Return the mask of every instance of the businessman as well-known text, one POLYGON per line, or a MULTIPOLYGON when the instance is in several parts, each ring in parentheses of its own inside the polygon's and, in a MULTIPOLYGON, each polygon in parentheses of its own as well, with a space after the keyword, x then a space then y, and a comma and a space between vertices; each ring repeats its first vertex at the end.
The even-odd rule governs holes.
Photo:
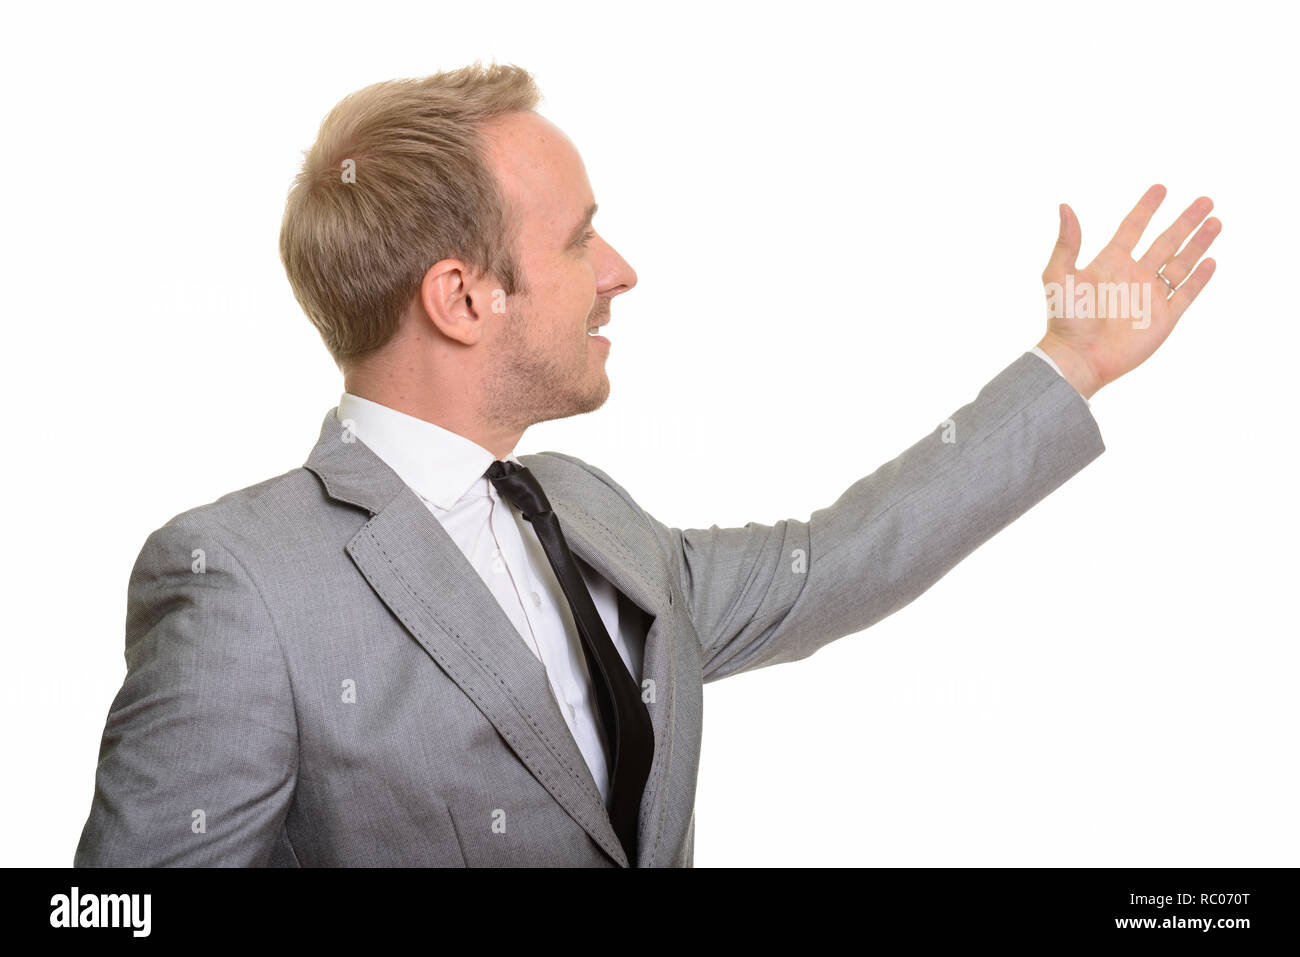
POLYGON ((1043 275, 1050 313, 1045 333, 934 431, 803 521, 685 530, 660 523, 600 469, 565 453, 513 454, 530 424, 595 410, 607 399, 610 306, 638 277, 593 224, 597 204, 577 149, 535 110, 540 94, 521 68, 475 65, 421 79, 380 83, 345 98, 326 118, 287 197, 280 251, 294 293, 344 376, 344 391, 302 467, 177 515, 147 537, 128 582, 124 683, 107 713, 90 812, 74 857, 78 866, 691 866, 704 682, 806 656, 895 612, 1105 450, 1087 399, 1151 355, 1210 278, 1215 264, 1203 255, 1220 228, 1205 197, 1192 203, 1138 259, 1134 249, 1165 193, 1152 186, 1092 263, 1079 268, 1080 223, 1063 204, 1058 241, 1043 275))

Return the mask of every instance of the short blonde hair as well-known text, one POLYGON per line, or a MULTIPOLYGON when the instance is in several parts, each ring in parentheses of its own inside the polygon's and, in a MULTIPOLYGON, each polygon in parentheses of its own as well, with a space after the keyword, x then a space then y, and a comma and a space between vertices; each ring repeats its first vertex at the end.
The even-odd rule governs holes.
POLYGON ((288 194, 279 240, 280 255, 293 291, 339 368, 384 346, 396 332, 402 313, 418 292, 423 276, 434 263, 446 258, 460 258, 468 267, 494 274, 506 296, 527 293, 514 254, 515 223, 497 181, 485 162, 480 131, 485 122, 507 113, 533 110, 541 97, 530 73, 514 65, 482 66, 478 63, 426 77, 379 82, 348 95, 327 114, 288 194))

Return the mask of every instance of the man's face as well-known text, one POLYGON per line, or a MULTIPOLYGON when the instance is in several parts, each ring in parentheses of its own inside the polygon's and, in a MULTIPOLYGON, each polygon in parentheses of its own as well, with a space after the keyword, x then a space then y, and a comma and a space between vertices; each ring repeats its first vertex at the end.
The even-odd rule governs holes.
POLYGON ((499 424, 521 426, 599 409, 609 395, 610 385, 604 368, 610 347, 608 340, 587 335, 589 326, 609 321, 611 298, 634 287, 637 275, 612 247, 601 239, 590 221, 595 200, 579 152, 559 129, 537 114, 529 112, 504 116, 486 126, 487 159, 518 222, 516 257, 528 295, 509 297, 505 316, 489 311, 491 359, 483 386, 488 416, 499 424))

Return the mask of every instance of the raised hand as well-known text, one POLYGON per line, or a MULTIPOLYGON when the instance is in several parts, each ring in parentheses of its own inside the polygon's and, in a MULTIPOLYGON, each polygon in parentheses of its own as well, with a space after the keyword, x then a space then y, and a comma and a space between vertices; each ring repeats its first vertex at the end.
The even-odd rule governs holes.
POLYGON ((1208 197, 1199 197, 1155 241, 1139 261, 1132 258, 1133 250, 1166 194, 1164 185, 1152 185, 1120 225, 1111 241, 1082 271, 1075 266, 1081 243, 1081 227, 1071 207, 1062 203, 1059 238, 1042 275, 1049 306, 1048 330, 1037 346, 1053 358, 1072 385, 1086 397, 1141 364, 1158 348, 1215 271, 1215 260, 1201 258, 1221 229, 1218 218, 1204 219, 1214 205, 1208 197), (1114 284, 1125 284, 1132 295, 1126 308, 1115 309, 1114 284), (1090 310, 1085 301, 1090 291, 1094 301, 1090 310), (1195 228, 1195 236, 1182 245, 1195 228))

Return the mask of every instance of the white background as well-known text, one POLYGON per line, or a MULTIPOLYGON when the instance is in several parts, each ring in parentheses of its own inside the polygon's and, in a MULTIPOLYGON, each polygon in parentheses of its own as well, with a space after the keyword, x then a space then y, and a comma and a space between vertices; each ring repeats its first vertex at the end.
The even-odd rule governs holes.
POLYGON ((580 148, 601 208, 595 224, 639 273, 639 286, 613 303, 610 401, 599 412, 530 429, 516 451, 565 450, 610 472, 656 517, 679 528, 802 519, 928 432, 1039 339, 1045 319, 1040 276, 1057 233, 1057 203, 1069 201, 1081 219, 1086 264, 1152 182, 1170 190, 1138 252, 1196 196, 1211 195, 1224 225, 1215 277, 1156 356, 1091 402, 1108 451, 901 612, 802 661, 708 684, 697 808, 696 865, 1300 865, 1296 614, 1296 327, 1295 26, 1284 4, 745 4, 365 3, 129 7, 25 5, 8 12, 3 47, 5 454, 4 643, 2 864, 69 865, 88 810, 103 719, 122 677, 126 578, 146 535, 176 513, 303 464, 342 380, 289 291, 276 251, 284 193, 323 116, 341 96, 371 82, 495 59, 528 67, 546 96, 541 108, 580 148))

